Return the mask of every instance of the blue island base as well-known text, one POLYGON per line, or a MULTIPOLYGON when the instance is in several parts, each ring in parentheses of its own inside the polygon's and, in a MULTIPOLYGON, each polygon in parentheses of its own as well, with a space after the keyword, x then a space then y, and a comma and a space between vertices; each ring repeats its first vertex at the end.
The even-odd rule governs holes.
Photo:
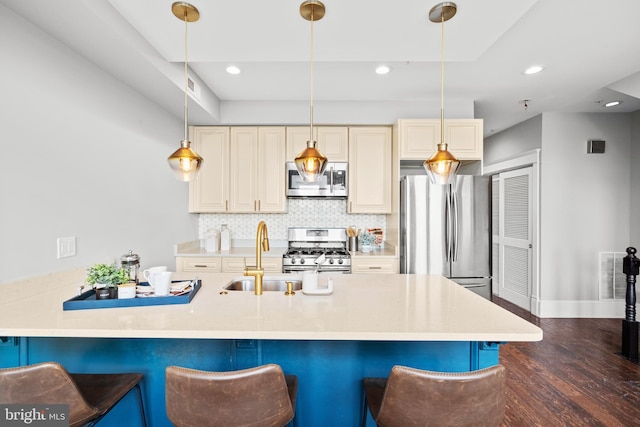
MULTIPOLYGON (((280 364, 286 374, 298 375, 299 387, 296 414, 298 427, 359 426, 363 400, 361 385, 362 377, 387 377, 393 365, 398 364, 423 369, 461 373, 498 364, 499 345, 495 343, 473 342, 413 342, 261 340, 77 338, 35 338, 13 339, 0 348, 0 366, 7 367, 55 360, 73 373, 99 373, 140 372, 144 374, 142 389, 148 425, 152 427, 171 426, 165 411, 165 367, 172 365, 211 371, 225 371, 248 368, 268 363, 280 364)), ((135 396, 127 396, 111 413, 100 422, 101 427, 140 425, 135 396)))

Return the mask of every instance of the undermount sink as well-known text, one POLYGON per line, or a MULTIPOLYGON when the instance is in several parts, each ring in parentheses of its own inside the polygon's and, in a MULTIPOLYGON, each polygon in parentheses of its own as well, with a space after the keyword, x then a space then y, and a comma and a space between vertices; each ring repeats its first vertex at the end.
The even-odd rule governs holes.
MULTIPOLYGON (((292 291, 301 290, 302 288, 302 281, 298 279, 277 278, 269 277, 263 277, 263 291, 279 291, 283 292, 287 291, 287 282, 292 282, 292 291)), ((249 291, 253 292, 255 289, 255 277, 243 277, 234 279, 224 287, 225 290, 234 291, 249 291)))

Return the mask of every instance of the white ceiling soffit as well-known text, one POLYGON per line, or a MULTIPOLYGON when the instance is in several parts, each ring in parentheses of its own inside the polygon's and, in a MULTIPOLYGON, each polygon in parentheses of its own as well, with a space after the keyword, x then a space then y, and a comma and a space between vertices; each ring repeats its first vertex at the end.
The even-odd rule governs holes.
MULTIPOLYGON (((457 0, 458 14, 445 24, 445 103, 472 103, 475 117, 485 120, 485 135, 497 132, 546 111, 585 112, 605 111, 600 104, 613 98, 624 100, 622 105, 606 112, 632 112, 640 109, 640 24, 640 0, 457 0), (523 70, 534 63, 545 66, 543 73, 525 77, 523 70), (530 98, 526 111, 520 101, 530 98)), ((438 2, 374 0, 325 0, 327 14, 314 24, 314 98, 321 102, 384 102, 439 105, 441 26, 428 21, 428 11, 438 2), (392 72, 385 76, 374 75, 373 68, 381 63, 391 64, 392 72)), ((300 0, 192 0, 201 12, 200 21, 189 24, 189 62, 203 93, 200 105, 190 109, 190 123, 215 124, 221 116, 218 100, 229 102, 309 102, 309 22, 299 17, 300 0), (232 63, 241 67, 242 73, 233 77, 225 72, 226 66, 232 63)), ((180 92, 182 87, 181 64, 184 59, 184 24, 171 13, 172 0, 0 0, 4 4, 179 117, 183 113, 180 92)))

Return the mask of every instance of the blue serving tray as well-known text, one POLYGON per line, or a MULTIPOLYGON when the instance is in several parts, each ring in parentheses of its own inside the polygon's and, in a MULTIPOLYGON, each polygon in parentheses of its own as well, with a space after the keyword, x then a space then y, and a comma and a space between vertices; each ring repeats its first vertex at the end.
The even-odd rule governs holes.
MULTIPOLYGON (((202 285, 201 279, 196 279, 193 289, 188 293, 181 295, 172 295, 159 297, 155 296, 151 297, 140 297, 125 299, 112 299, 96 300, 94 288, 81 294, 63 302, 63 310, 74 310, 89 309, 112 308, 123 307, 146 306, 178 304, 189 304, 202 285)), ((144 286, 148 282, 142 282, 138 285, 144 286)), ((181 282, 184 280, 174 281, 171 283, 181 282)))

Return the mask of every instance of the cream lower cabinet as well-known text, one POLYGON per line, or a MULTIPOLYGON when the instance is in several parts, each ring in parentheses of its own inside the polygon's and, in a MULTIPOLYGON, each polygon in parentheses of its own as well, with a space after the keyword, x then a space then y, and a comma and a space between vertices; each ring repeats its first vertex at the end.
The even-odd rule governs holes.
POLYGON ((214 273, 218 273, 222 271, 222 258, 218 257, 176 257, 176 272, 191 272, 214 273))
POLYGON ((395 274, 399 272, 399 263, 397 257, 368 256, 364 257, 355 256, 351 258, 351 264, 352 273, 388 273, 395 274))
MULTIPOLYGON (((282 257, 276 258, 278 257, 262 257, 262 266, 265 274, 277 274, 282 273, 282 257)), ((246 257, 245 260, 245 264, 251 266, 255 266, 256 262, 255 257, 246 257)))
MULTIPOLYGON (((176 257, 176 271, 185 272, 218 273, 234 273, 243 274, 246 265, 255 266, 255 257, 246 257, 239 256, 231 257, 209 256, 207 257, 176 257)), ((265 274, 277 274, 282 273, 282 258, 274 257, 262 257, 262 264, 265 274)))
MULTIPOLYGON (((395 130, 400 152, 399 154, 400 160, 426 160, 437 151, 437 145, 441 139, 440 119, 400 119, 395 126, 395 130)), ((448 150, 461 160, 482 160, 483 152, 483 121, 479 119, 449 119, 444 121, 444 138, 448 145, 448 150)))
POLYGON ((285 127, 232 127, 230 133, 230 172, 229 211, 246 213, 261 212, 281 213, 286 212, 285 181, 285 127))
MULTIPOLYGON (((317 147, 320 152, 327 157, 329 162, 348 162, 348 127, 338 126, 319 126, 314 128, 314 136, 317 142, 317 147)), ((310 136, 310 131, 309 127, 296 126, 292 127, 287 127, 287 146, 286 161, 292 162, 299 153, 303 151, 310 136)))
POLYGON ((229 188, 229 141, 230 129, 226 127, 203 126, 190 128, 191 134, 192 147, 204 160, 199 171, 194 180, 189 182, 189 212, 215 213, 216 212, 228 212, 229 188))
POLYGON ((392 212, 392 171, 391 167, 392 149, 391 128, 384 126, 378 127, 355 127, 349 128, 349 182, 348 213, 372 213, 383 214, 392 212))
MULTIPOLYGON (((255 266, 256 262, 254 257, 249 258, 239 257, 224 257, 222 260, 222 272, 229 273, 243 273, 246 266, 255 266)), ((273 257, 262 257, 262 266, 265 274, 282 273, 282 259, 273 257)))

